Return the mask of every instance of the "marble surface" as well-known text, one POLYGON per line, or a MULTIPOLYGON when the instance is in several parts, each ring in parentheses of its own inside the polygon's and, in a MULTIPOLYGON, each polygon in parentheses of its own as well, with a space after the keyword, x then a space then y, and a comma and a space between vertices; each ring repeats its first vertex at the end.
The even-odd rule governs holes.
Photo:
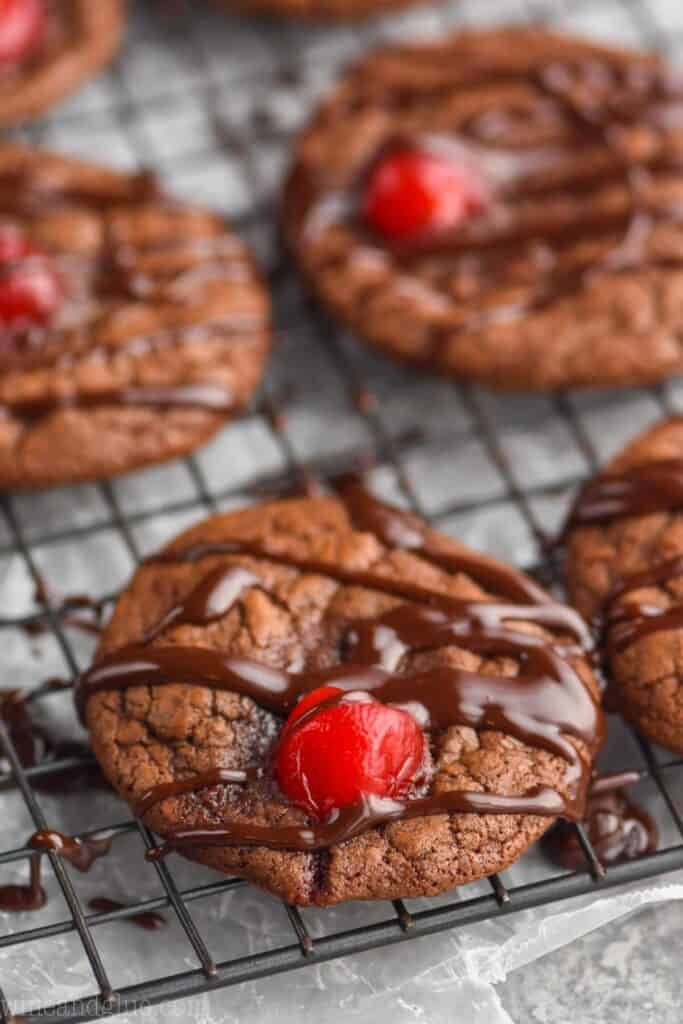
POLYGON ((678 902, 646 909, 600 929, 541 959, 512 973, 497 989, 502 1005, 516 1024, 612 1024, 681 1024, 683 1002, 683 976, 680 953, 683 942, 683 918, 678 902))

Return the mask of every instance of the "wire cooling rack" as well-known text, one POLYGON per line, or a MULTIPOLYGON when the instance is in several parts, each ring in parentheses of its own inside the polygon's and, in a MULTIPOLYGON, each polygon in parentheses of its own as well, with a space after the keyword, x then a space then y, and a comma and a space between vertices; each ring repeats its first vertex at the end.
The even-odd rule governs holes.
MULTIPOLYGON (((324 475, 370 462, 376 487, 464 540, 545 573, 542 538, 559 523, 577 484, 629 436, 662 413, 683 408, 681 384, 618 394, 521 398, 499 397, 395 366, 364 349, 333 326, 306 299, 276 239, 277 186, 286 158, 288 140, 339 65, 380 39, 475 22, 538 20, 577 30, 595 30, 612 39, 658 45, 674 59, 683 47, 683 12, 676 0, 553 0, 465 0, 358 26, 316 28, 277 22, 245 22, 212 11, 197 0, 133 4, 129 39, 117 64, 47 119, 21 133, 35 142, 128 166, 152 166, 177 193, 219 207, 256 249, 274 290, 278 344, 265 390, 252 412, 193 457, 114 481, 36 496, 0 496, 0 565, 4 581, 0 604, 0 640, 8 660, 9 685, 19 681, 36 684, 52 670, 76 674, 91 654, 83 635, 70 628, 67 605, 49 596, 87 589, 107 608, 139 559, 190 521, 270 492, 290 491, 308 474, 324 475), (27 664, 13 653, 36 644, 42 660, 27 664), (42 638, 26 641, 25 629, 45 628, 42 638)), ((71 933, 78 937, 85 980, 82 999, 50 1005, 45 991, 21 1021, 80 1021, 198 993, 580 895, 683 867, 683 825, 674 784, 683 764, 631 733, 619 768, 639 770, 660 810, 661 849, 656 853, 602 872, 583 833, 586 871, 566 874, 542 865, 532 881, 516 884, 512 872, 437 900, 353 908, 353 928, 334 927, 335 916, 318 915, 323 925, 311 931, 304 912, 287 905, 288 939, 241 955, 221 958, 203 936, 198 907, 244 884, 229 877, 188 885, 178 878, 178 861, 154 863, 160 893, 107 913, 90 913, 67 866, 51 853, 45 859, 66 906, 66 916, 44 924, 38 913, 0 931, 0 952, 11 948, 20 972, 31 945, 71 933), (155 973, 153 952, 140 969, 149 971, 137 985, 116 986, 97 942, 98 931, 120 919, 163 907, 177 920, 192 958, 177 973, 155 973)), ((1 722, 0 737, 29 831, 55 824, 34 784, 40 775, 85 761, 77 757, 24 769, 1 722)), ((4 841, 0 869, 29 864, 24 833, 4 841)), ((150 848, 156 840, 139 821, 126 819, 112 826, 150 848)), ((3 1020, 14 1020, 12 995, 0 995, 3 1020)))

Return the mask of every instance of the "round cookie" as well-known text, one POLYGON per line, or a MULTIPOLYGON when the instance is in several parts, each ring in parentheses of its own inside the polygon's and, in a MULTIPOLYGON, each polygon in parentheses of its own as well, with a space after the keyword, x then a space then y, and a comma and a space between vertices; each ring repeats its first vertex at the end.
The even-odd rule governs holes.
POLYGON ((165 198, 151 174, 130 175, 31 148, 6 144, 0 147, 0 316, 4 328, 0 353, 0 488, 30 488, 107 477, 189 452, 210 437, 229 418, 242 411, 260 381, 270 345, 269 300, 245 247, 215 214, 165 198))
POLYGON ((125 0, 8 0, 7 7, 13 10, 3 12, 6 19, 11 16, 19 22, 18 36, 25 35, 25 45, 16 44, 17 32, 13 32, 6 51, 2 32, 0 34, 0 125, 11 125, 42 112, 58 102, 109 61, 118 48, 125 23, 125 0), (35 28, 27 24, 28 19, 35 21, 35 28))
POLYGON ((344 900, 413 897, 440 892, 506 868, 544 832, 557 814, 581 817, 593 758, 602 740, 602 721, 595 682, 581 646, 589 644, 588 630, 575 612, 556 604, 528 578, 433 531, 418 519, 373 500, 356 484, 347 484, 338 497, 290 499, 230 512, 197 524, 144 564, 118 602, 91 669, 79 680, 77 696, 97 759, 111 783, 153 830, 191 859, 246 878, 292 903, 327 905, 344 900), (429 753, 402 804, 392 800, 349 809, 361 823, 354 833, 344 809, 323 824, 286 799, 273 776, 274 755, 285 714, 296 706, 296 696, 329 683, 349 691, 368 690, 384 703, 409 709, 425 731, 429 753))
POLYGON ((610 683, 610 696, 615 706, 650 738, 683 754, 683 515, 683 418, 672 418, 661 422, 632 441, 579 496, 567 528, 566 575, 569 598, 584 616, 602 622, 603 650, 610 683))
POLYGON ((435 42, 380 49, 350 69, 323 101, 298 142, 285 191, 283 217, 287 239, 306 278, 326 306, 359 335, 389 353, 433 369, 503 389, 550 390, 572 386, 615 386, 655 380, 682 370, 680 291, 683 287, 683 232, 677 212, 683 192, 680 156, 683 132, 676 114, 683 94, 663 64, 654 55, 618 50, 530 27, 466 32, 435 42))
POLYGON ((299 17, 317 19, 345 19, 362 18, 395 10, 425 2, 425 0, 220 0, 222 4, 251 15, 277 15, 289 17, 299 17))

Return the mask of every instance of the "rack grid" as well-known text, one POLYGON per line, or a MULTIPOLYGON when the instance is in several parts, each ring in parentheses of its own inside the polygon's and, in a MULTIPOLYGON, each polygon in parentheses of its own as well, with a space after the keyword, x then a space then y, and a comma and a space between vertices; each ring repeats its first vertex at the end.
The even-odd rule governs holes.
MULTIPOLYGON (((183 484, 169 500, 147 500, 169 477, 146 474, 76 490, 58 516, 48 497, 25 498, 0 495, 0 561, 16 559, 40 593, 35 608, 0 617, 0 633, 39 625, 49 632, 72 676, 83 666, 68 626, 69 602, 53 604, 42 590, 44 550, 77 547, 113 531, 133 567, 145 554, 147 528, 165 520, 205 514, 265 493, 289 492, 311 473, 322 477, 366 462, 402 503, 466 540, 473 523, 492 515, 494 547, 499 526, 509 550, 553 585, 558 573, 543 544, 549 518, 557 520, 577 484, 604 461, 605 424, 650 419, 683 406, 683 394, 675 383, 623 395, 498 400, 473 387, 416 376, 367 352, 332 324, 304 295, 276 238, 277 184, 289 140, 315 96, 342 63, 384 37, 466 24, 514 19, 601 30, 620 39, 658 46, 674 58, 683 45, 683 16, 663 0, 463 0, 361 25, 320 30, 268 22, 245 23, 191 0, 132 3, 128 43, 111 70, 48 118, 21 131, 21 137, 88 156, 107 151, 123 165, 152 167, 179 193, 218 204, 259 253, 274 295, 279 346, 263 394, 246 418, 227 428, 209 456, 198 452, 168 471, 183 484), (446 499, 436 499, 428 474, 448 480, 446 499), (231 475, 224 463, 245 445, 247 454, 231 475), (83 519, 73 511, 85 493, 94 511, 83 519), (539 443, 546 443, 542 473, 534 469, 539 443), (474 459, 476 487, 463 486, 474 459), (560 469, 549 466, 560 451, 560 469), (272 410, 286 412, 283 425, 272 410)), ((415 911, 396 900, 381 920, 313 938, 299 909, 286 905, 292 940, 273 948, 217 963, 194 920, 191 904, 221 895, 244 883, 231 877, 188 888, 175 881, 172 862, 154 862, 162 894, 106 913, 88 913, 60 857, 46 855, 69 910, 64 920, 0 935, 0 948, 17 947, 74 931, 92 973, 93 992, 74 1004, 47 1005, 21 1015, 22 1022, 89 1020, 254 979, 647 878, 683 867, 683 821, 669 780, 683 761, 667 758, 633 733, 640 775, 650 779, 672 821, 676 839, 655 854, 603 870, 583 830, 577 825, 587 870, 510 886, 494 875, 485 894, 462 892, 415 911), (100 925, 165 907, 177 918, 198 966, 115 991, 95 939, 100 925)), ((79 756, 24 768, 1 720, 0 736, 9 772, 0 782, 13 781, 36 830, 48 824, 32 784, 42 775, 89 763, 79 756)), ((135 833, 148 849, 156 840, 139 820, 125 819, 111 826, 115 833, 135 833)), ((36 855, 20 845, 0 853, 0 866, 23 862, 36 855)), ((11 1003, 0 993, 2 1020, 14 1020, 11 1003)), ((102 608, 109 609, 117 596, 115 588, 101 596, 102 608)))

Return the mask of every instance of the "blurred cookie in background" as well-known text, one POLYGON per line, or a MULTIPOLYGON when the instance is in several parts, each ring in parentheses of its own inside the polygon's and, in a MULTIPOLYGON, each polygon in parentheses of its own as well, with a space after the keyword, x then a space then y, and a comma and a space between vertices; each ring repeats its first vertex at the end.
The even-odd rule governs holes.
POLYGON ((118 48, 124 28, 126 9, 125 0, 0 0, 0 126, 14 124, 41 113, 54 105, 109 61, 118 48))

